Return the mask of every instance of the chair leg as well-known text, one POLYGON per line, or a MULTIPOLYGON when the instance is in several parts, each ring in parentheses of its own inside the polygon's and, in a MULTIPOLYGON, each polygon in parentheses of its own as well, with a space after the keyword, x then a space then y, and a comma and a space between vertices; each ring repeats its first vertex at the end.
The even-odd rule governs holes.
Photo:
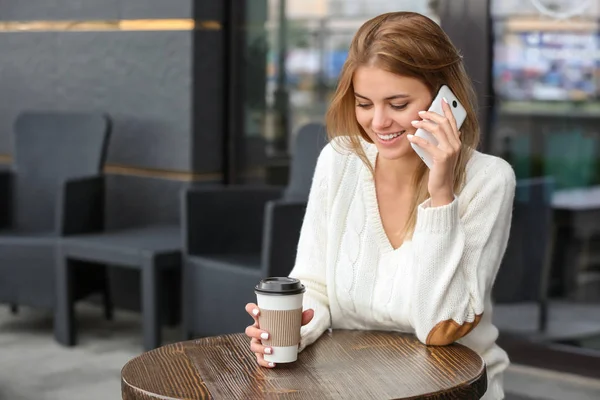
POLYGON ((143 344, 146 351, 154 349, 160 346, 161 341, 160 328, 161 330, 159 305, 162 303, 159 301, 160 291, 158 288, 158 267, 156 257, 152 257, 145 261, 141 271, 143 331, 143 344))
POLYGON ((73 278, 73 264, 63 255, 57 256, 56 271, 56 302, 54 318, 54 330, 55 340, 66 346, 73 346, 76 342, 76 336, 74 324, 74 301, 73 278))
POLYGON ((554 222, 551 222, 549 231, 546 238, 547 247, 544 256, 540 279, 540 291, 538 294, 538 307, 539 311, 538 318, 538 332, 545 332, 547 328, 548 312, 548 295, 552 264, 552 260, 554 256, 554 246, 557 239, 558 231, 554 222))
POLYGON ((545 332, 547 328, 548 310, 548 308, 547 301, 540 301, 539 304, 538 327, 538 331, 541 332, 545 332))
POLYGON ((577 300, 585 300, 585 293, 582 289, 580 282, 582 277, 589 269, 589 263, 590 246, 591 238, 589 235, 582 239, 582 243, 580 248, 579 259, 577 264, 577 268, 574 279, 575 282, 574 295, 577 300))
POLYGON ((182 319, 181 328, 182 340, 189 340, 193 339, 194 335, 192 331, 191 322, 192 305, 191 304, 191 280, 190 271, 184 263, 182 263, 181 280, 181 321, 182 319))
POLYGON ((112 321, 114 317, 114 306, 112 301, 112 297, 110 289, 110 282, 109 277, 108 268, 106 268, 105 282, 103 294, 103 303, 104 307, 105 319, 109 321, 112 321))
POLYGON ((11 314, 15 315, 18 314, 19 308, 18 310, 18 305, 14 304, 10 304, 10 310, 11 314))

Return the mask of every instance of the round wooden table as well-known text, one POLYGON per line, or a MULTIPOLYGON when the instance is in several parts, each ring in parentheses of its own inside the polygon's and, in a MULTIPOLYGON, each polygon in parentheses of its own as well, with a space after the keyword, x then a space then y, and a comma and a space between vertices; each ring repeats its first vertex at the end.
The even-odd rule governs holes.
POLYGON ((303 351, 296 363, 279 365, 273 369, 260 368, 249 348, 249 339, 243 334, 227 335, 171 344, 145 353, 129 361, 122 370, 122 399, 261 399, 265 398, 310 399, 479 399, 486 392, 487 384, 485 364, 480 356, 466 347, 458 344, 441 347, 424 346, 412 335, 391 332, 335 330, 324 334, 316 343, 303 351))

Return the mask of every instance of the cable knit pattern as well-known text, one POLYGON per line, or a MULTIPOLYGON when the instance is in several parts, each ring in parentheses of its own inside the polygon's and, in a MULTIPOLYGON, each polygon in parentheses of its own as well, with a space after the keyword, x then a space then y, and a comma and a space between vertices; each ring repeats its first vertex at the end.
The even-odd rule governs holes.
MULTIPOLYGON (((480 354, 486 362, 489 384, 485 399, 503 399, 502 372, 509 363, 506 353, 495 344, 499 332, 491 322, 491 289, 507 244, 515 185, 515 178, 511 167, 503 159, 475 152, 467 166, 467 178, 464 188, 451 204, 432 208, 429 200, 419 205, 413 238, 395 250, 386 236, 379 212, 373 178, 369 170, 356 155, 337 152, 330 144, 323 150, 317 163, 306 213, 299 241, 296 264, 290 275, 299 278, 307 288, 303 307, 315 309, 315 317, 302 331, 301 350, 312 343, 329 328, 387 330, 413 333, 425 344, 444 344, 457 340, 480 354)), ((365 143, 366 155, 375 166, 377 151, 375 146, 365 143)))

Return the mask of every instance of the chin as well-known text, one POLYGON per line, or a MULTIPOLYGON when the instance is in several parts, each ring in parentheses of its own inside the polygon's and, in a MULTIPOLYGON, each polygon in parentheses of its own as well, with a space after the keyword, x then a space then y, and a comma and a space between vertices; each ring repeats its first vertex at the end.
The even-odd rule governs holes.
POLYGON ((381 143, 375 138, 374 144, 376 145, 380 157, 385 159, 392 160, 396 160, 409 157, 413 157, 417 156, 415 152, 411 146, 409 141, 404 137, 397 142, 392 145, 381 143))

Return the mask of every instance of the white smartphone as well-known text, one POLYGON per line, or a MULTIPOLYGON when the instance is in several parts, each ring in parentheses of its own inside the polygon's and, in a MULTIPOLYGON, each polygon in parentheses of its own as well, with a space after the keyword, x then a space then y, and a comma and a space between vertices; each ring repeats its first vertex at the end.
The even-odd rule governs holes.
MULTIPOLYGON (((467 115, 466 110, 447 85, 443 85, 438 92, 433 101, 428 111, 437 113, 443 116, 444 112, 442 106, 443 98, 447 99, 457 124, 458 129, 460 129, 467 115)), ((412 142, 411 145, 415 151, 429 168, 432 169, 433 161, 430 155, 424 150, 412 142)), ((416 131, 415 135, 425 139, 437 147, 438 142, 432 134, 421 128, 416 131)))

